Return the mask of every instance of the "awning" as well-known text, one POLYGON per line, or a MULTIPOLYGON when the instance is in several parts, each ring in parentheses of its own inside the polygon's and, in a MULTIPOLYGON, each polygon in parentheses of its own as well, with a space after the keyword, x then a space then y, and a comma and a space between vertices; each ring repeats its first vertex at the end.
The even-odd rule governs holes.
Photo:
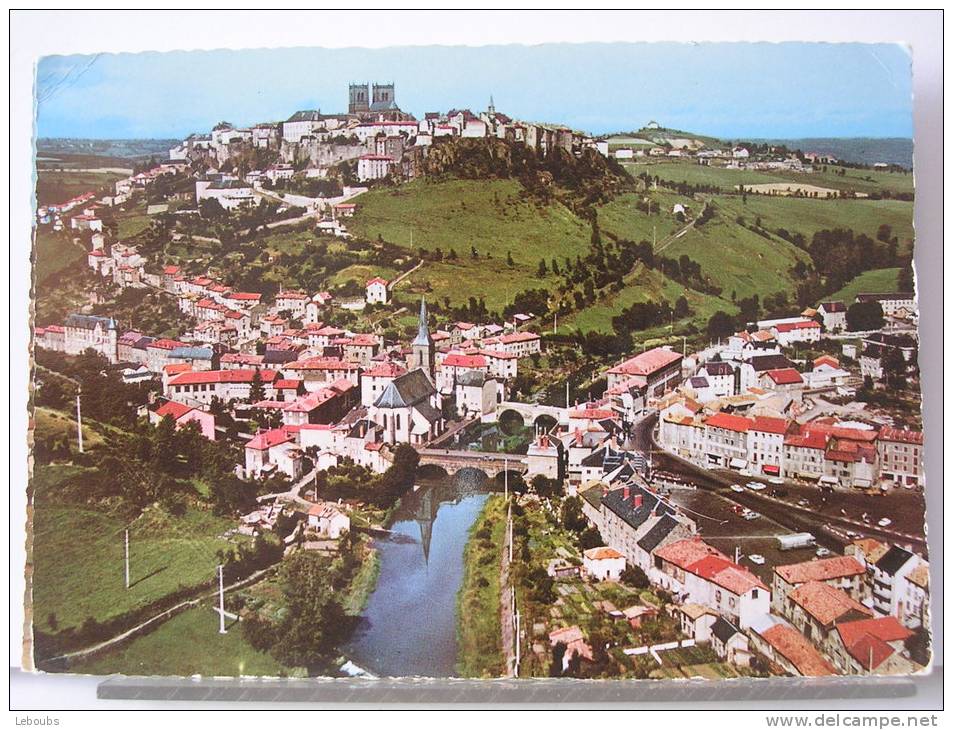
POLYGON ((730 460, 730 468, 737 469, 743 469, 747 467, 747 461, 743 459, 735 457, 730 460))
POLYGON ((766 464, 761 468, 765 474, 774 475, 780 475, 780 467, 777 465, 772 465, 766 464))

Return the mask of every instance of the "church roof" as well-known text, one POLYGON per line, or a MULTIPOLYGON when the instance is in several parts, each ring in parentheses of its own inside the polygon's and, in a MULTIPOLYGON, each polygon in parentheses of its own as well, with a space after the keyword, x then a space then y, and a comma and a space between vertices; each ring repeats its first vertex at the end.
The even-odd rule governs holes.
POLYGON ((389 408, 416 407, 422 411, 422 404, 430 405, 428 400, 436 391, 423 369, 418 368, 396 378, 390 382, 375 402, 375 407, 382 408, 389 408))

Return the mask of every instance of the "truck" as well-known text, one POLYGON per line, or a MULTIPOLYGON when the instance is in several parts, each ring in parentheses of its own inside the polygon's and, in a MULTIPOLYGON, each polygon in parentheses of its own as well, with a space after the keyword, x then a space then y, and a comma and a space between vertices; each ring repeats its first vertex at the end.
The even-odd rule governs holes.
POLYGON ((816 543, 815 535, 805 532, 797 533, 785 535, 778 535, 777 538, 780 550, 783 551, 813 547, 816 543))

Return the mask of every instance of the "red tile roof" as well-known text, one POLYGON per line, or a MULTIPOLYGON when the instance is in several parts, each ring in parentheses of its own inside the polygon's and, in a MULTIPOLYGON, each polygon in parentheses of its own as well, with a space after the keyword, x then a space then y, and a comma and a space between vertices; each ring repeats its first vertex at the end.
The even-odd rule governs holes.
POLYGON ((767 376, 777 384, 781 385, 802 383, 803 379, 800 373, 796 370, 792 368, 784 368, 782 369, 775 369, 767 371, 767 376))
POLYGON ((395 378, 406 373, 407 369, 395 363, 385 362, 370 369, 363 372, 362 377, 390 377, 395 378))
POLYGON ((815 321, 810 321, 783 323, 775 325, 775 329, 779 332, 787 332, 804 329, 820 329, 821 325, 815 321))
POLYGON ((584 551, 584 556, 586 559, 593 560, 616 559, 623 558, 622 554, 610 547, 596 547, 584 551))
POLYGON ((260 432, 247 443, 245 449, 265 450, 288 442, 292 440, 289 434, 282 428, 278 428, 260 432))
MULTIPOLYGON (((369 287, 374 284, 380 284, 386 287, 388 283, 388 281, 380 277, 374 277, 366 282, 366 287, 369 287)), ((334 207, 339 207, 338 205, 334 207)))
POLYGON ((862 667, 868 670, 875 669, 896 652, 889 642, 904 641, 914 633, 903 626, 894 615, 880 618, 874 618, 837 624, 836 629, 841 640, 850 655, 860 663, 862 667))
POLYGON ((569 418, 574 419, 603 419, 614 418, 615 416, 614 412, 610 410, 594 408, 586 408, 584 409, 572 410, 569 414, 569 418))
POLYGON ((723 556, 710 555, 690 565, 687 570, 737 595, 742 595, 755 588, 768 589, 754 574, 723 556))
MULTIPOLYGON (((231 369, 229 370, 215 370, 183 373, 172 380, 169 384, 175 386, 198 384, 227 383, 251 383, 257 370, 249 369, 231 369)), ((270 383, 276 380, 277 372, 269 369, 260 369, 262 383, 270 383)))
POLYGON ((911 444, 922 445, 923 441, 923 432, 889 427, 885 427, 880 430, 879 437, 881 441, 901 442, 911 444))
POLYGON ((193 407, 174 401, 168 401, 156 411, 156 415, 163 419, 165 416, 169 416, 173 418, 173 420, 177 420, 194 409, 193 407))
POLYGON ((659 347, 642 353, 615 366, 608 371, 610 374, 631 375, 650 375, 674 363, 682 361, 682 355, 676 352, 659 347))
POLYGON ((750 430, 768 433, 779 434, 785 434, 790 424, 786 419, 762 416, 755 416, 750 430))
POLYGON ((724 557, 719 551, 698 538, 691 538, 674 542, 657 550, 655 554, 662 559, 684 569, 710 555, 716 555, 724 557))
POLYGON ((854 558, 850 556, 835 556, 830 558, 803 562, 776 567, 775 572, 788 583, 793 584, 805 583, 811 581, 824 581, 866 574, 865 568, 854 558))
POLYGON ((863 614, 872 615, 870 610, 852 598, 844 591, 822 582, 816 581, 809 581, 794 589, 788 594, 789 599, 824 626, 829 626, 843 617, 854 612, 863 614))
POLYGON ((817 649, 800 633, 791 626, 780 623, 761 633, 764 640, 781 656, 793 665, 802 676, 831 676, 837 673, 833 665, 819 653, 817 649))
POLYGON ((752 426, 752 421, 744 417, 726 413, 720 412, 705 419, 704 423, 708 426, 743 433, 747 432, 752 426))
POLYGON ((487 366, 485 358, 481 355, 472 355, 448 354, 444 359, 441 365, 443 367, 478 368, 483 368, 487 366))

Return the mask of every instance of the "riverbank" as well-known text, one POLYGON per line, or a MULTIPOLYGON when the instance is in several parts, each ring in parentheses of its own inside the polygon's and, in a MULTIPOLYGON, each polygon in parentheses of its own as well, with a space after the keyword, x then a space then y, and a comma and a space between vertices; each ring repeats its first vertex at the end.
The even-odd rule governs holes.
POLYGON ((380 572, 380 559, 378 550, 374 547, 372 541, 369 539, 364 542, 360 566, 352 577, 346 596, 342 602, 345 613, 351 616, 359 616, 366 606, 369 599, 376 587, 380 572))
POLYGON ((458 646, 457 671, 460 677, 500 677, 506 673, 502 647, 500 608, 500 567, 506 527, 506 503, 502 495, 495 494, 487 499, 478 517, 471 527, 464 553, 464 571, 462 583, 457 598, 457 624, 458 646))

